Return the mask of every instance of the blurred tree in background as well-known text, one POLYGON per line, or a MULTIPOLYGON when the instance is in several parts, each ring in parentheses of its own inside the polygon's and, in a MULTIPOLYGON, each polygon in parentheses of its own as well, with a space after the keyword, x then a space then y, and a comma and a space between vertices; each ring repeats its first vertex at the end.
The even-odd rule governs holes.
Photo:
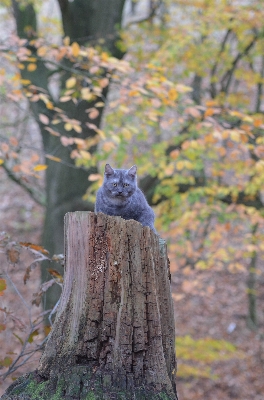
POLYGON ((11 2, 19 38, 11 35, 2 45, 2 55, 5 63, 13 65, 12 73, 4 65, 2 71, 2 99, 6 102, 15 102, 21 108, 25 98, 29 99, 30 108, 40 129, 46 159, 41 161, 32 155, 30 165, 20 160, 21 145, 16 136, 7 132, 2 140, 1 162, 11 178, 19 183, 37 199, 44 203, 43 195, 36 192, 35 181, 46 168, 46 214, 43 243, 52 253, 62 251, 62 237, 63 215, 68 211, 93 209, 94 193, 103 180, 96 167, 106 160, 110 160, 118 167, 138 163, 142 187, 152 205, 156 206, 159 229, 169 228, 170 249, 180 267, 202 270, 207 268, 226 269, 232 272, 250 270, 248 291, 251 323, 256 324, 255 295, 256 268, 263 255, 263 230, 264 130, 263 105, 264 61, 263 56, 264 38, 263 23, 264 11, 260 1, 172 1, 167 0, 133 1, 120 31, 124 1, 59 1, 61 13, 64 40, 62 44, 37 34, 37 2, 11 2), (105 115, 102 123, 102 113, 106 104, 105 115), (125 61, 118 60, 125 53, 125 61))

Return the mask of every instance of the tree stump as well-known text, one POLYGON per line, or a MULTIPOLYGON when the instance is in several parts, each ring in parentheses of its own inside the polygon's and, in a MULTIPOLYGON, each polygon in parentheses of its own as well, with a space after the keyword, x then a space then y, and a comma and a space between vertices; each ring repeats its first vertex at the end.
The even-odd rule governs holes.
POLYGON ((169 272, 166 244, 150 229, 133 220, 126 221, 119 217, 111 217, 101 213, 97 214, 90 212, 74 212, 65 215, 65 272, 63 290, 55 321, 37 370, 18 379, 7 391, 1 399, 28 399, 85 399, 90 400, 113 399, 117 400, 142 399, 177 399, 175 380, 176 367, 175 348, 175 332, 173 306, 170 289, 169 272))

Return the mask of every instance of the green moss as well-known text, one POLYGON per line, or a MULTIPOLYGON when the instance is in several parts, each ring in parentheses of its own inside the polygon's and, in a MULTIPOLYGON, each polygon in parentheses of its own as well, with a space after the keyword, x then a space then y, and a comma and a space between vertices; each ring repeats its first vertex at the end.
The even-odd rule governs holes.
MULTIPOLYGON (((71 381, 67 378, 67 374, 58 377, 56 392, 52 393, 50 386, 50 382, 48 381, 37 383, 33 375, 21 377, 17 385, 10 390, 7 397, 3 398, 10 400, 22 395, 26 400, 62 400, 65 398, 64 391, 66 391, 66 395, 71 396, 73 392, 78 393, 79 397, 80 385, 80 375, 77 371, 73 371, 72 377, 71 381)), ((140 388, 136 389, 134 394, 125 390, 116 390, 112 388, 104 389, 101 385, 101 380, 100 382, 96 380, 92 382, 92 390, 86 387, 87 392, 82 392, 80 398, 83 400, 100 400, 104 399, 106 400, 112 398, 113 393, 111 389, 113 389, 117 400, 127 400, 133 398, 137 400, 175 400, 164 393, 157 393, 159 394, 150 393, 144 388, 140 388)))
POLYGON ((86 398, 85 400, 96 400, 95 394, 92 392, 90 392, 86 398))
POLYGON ((188 335, 186 336, 176 338, 176 352, 178 360, 178 370, 177 375, 184 378, 193 377, 200 377, 212 379, 217 379, 216 375, 212 373, 211 367, 214 363, 228 360, 232 358, 241 358, 243 355, 232 343, 224 340, 217 340, 209 337, 196 340, 188 335))

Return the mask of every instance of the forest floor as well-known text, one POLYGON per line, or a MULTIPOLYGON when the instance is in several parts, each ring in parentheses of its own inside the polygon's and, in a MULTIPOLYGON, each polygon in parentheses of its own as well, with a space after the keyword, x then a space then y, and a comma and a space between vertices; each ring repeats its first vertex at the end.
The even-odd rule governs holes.
MULTIPOLYGON (((226 271, 197 271, 187 267, 183 270, 178 270, 177 261, 171 253, 172 291, 175 307, 176 331, 178 347, 178 365, 177 388, 179 400, 226 400, 230 399, 245 400, 264 400, 264 327, 263 308, 264 294, 263 287, 258 287, 258 302, 259 326, 257 330, 250 330, 247 324, 248 306, 247 302, 246 285, 247 275, 240 273, 232 274, 226 271)), ((26 193, 15 184, 7 180, 4 173, 0 173, 0 232, 4 231, 11 235, 13 240, 41 244, 41 228, 44 210, 33 202, 26 193)), ((22 284, 25 270, 26 260, 17 267, 9 266, 9 274, 24 299, 24 304, 14 287, 9 290, 7 295, 1 298, 1 308, 6 307, 19 317, 19 321, 26 321, 28 317, 28 310, 26 306, 30 303, 31 294, 38 291, 39 283, 39 269, 35 270, 26 285, 22 284)), ((8 352, 11 354, 18 353, 21 346, 20 341, 6 330, 0 332, 0 363, 8 352)), ((0 396, 11 383, 13 379, 28 371, 35 369, 38 364, 39 353, 33 360, 4 381, 0 381, 0 396)), ((24 327, 13 321, 14 333, 22 337, 24 327)), ((33 315, 38 313, 39 309, 34 306, 33 315)), ((1 265, 7 261, 1 260, 1 265)))

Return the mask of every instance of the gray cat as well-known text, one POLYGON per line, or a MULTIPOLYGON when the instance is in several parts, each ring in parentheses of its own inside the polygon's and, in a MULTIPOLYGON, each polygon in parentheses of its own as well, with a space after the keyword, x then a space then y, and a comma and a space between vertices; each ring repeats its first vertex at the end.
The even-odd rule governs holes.
POLYGON ((134 164, 129 170, 121 169, 114 169, 108 164, 106 164, 103 184, 97 193, 95 207, 95 212, 100 212, 112 216, 120 216, 126 220, 133 219, 139 222, 144 226, 148 226, 156 233, 154 226, 155 215, 152 209, 148 204, 143 192, 137 187, 137 168, 134 164))

